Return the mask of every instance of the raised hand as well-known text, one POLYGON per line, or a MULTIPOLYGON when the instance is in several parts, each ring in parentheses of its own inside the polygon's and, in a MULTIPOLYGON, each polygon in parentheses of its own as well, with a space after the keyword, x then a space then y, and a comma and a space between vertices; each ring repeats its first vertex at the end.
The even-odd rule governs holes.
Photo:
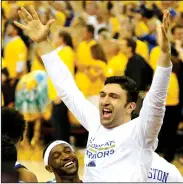
POLYGON ((169 33, 170 19, 170 15, 169 11, 165 10, 167 11, 164 12, 163 21, 161 25, 157 27, 158 41, 160 48, 162 52, 167 53, 169 52, 170 54, 170 48, 169 33))
POLYGON ((38 43, 43 41, 47 39, 49 32, 50 27, 54 22, 55 20, 53 19, 49 20, 46 25, 43 25, 40 20, 37 13, 36 12, 33 6, 31 5, 29 9, 30 9, 30 12, 28 11, 23 7, 20 8, 22 9, 18 11, 18 13, 20 17, 24 22, 25 23, 24 25, 19 23, 16 21, 14 21, 14 23, 15 25, 23 30, 25 30, 26 33, 33 41, 38 43))

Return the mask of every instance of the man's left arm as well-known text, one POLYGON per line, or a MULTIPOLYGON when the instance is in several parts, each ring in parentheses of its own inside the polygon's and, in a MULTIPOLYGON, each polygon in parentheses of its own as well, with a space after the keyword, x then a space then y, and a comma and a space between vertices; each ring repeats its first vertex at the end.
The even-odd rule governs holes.
POLYGON ((171 60, 170 43, 168 38, 169 18, 170 14, 167 10, 164 14, 163 22, 162 24, 158 29, 158 38, 159 45, 161 49, 161 53, 159 58, 158 60, 158 64, 153 80, 151 87, 144 100, 142 108, 140 112, 139 119, 135 129, 134 135, 134 139, 141 148, 145 149, 149 148, 154 145, 155 142, 157 138, 162 125, 165 112, 165 109, 166 99, 171 71, 172 73, 172 65, 171 60))

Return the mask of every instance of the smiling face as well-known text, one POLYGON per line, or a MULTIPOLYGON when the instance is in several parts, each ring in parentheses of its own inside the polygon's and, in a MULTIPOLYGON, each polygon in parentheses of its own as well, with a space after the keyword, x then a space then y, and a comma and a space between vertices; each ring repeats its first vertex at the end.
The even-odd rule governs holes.
POLYGON ((114 84, 116 83, 112 84, 109 84, 105 85, 103 90, 100 93, 100 99, 99 103, 101 124, 105 127, 108 128, 113 128, 123 124, 127 116, 131 117, 131 112, 134 110, 133 103, 128 103, 127 105, 127 91, 123 90, 119 84, 114 84))
POLYGON ((49 155, 49 159, 48 164, 50 164, 46 166, 46 168, 49 172, 53 172, 54 174, 64 178, 69 177, 74 177, 77 175, 78 171, 78 160, 71 148, 66 144, 63 143, 56 146, 52 149, 49 155))

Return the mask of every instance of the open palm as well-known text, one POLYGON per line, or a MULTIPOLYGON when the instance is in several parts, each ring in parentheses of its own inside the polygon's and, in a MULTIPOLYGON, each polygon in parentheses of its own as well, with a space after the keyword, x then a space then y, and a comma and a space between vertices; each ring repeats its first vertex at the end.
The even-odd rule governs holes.
POLYGON ((160 48, 163 52, 170 52, 170 44, 169 37, 168 33, 169 35, 170 19, 170 15, 169 11, 165 11, 164 13, 162 25, 158 26, 157 32, 158 34, 158 41, 160 48))
POLYGON ((22 6, 21 10, 18 11, 18 13, 20 17, 24 22, 25 23, 24 25, 19 23, 16 21, 14 21, 14 24, 20 28, 24 30, 25 30, 26 34, 34 41, 38 43, 39 42, 43 41, 43 40, 47 39, 48 33, 49 35, 49 30, 51 25, 55 20, 53 19, 49 20, 47 24, 45 25, 42 24, 33 6, 31 4, 30 8, 30 12, 29 12, 24 8, 22 6))

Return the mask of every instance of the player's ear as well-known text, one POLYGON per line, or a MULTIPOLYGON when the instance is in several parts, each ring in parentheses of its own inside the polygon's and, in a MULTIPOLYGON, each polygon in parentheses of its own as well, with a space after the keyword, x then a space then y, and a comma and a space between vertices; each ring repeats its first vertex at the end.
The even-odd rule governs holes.
POLYGON ((52 167, 48 165, 44 167, 46 168, 46 170, 51 173, 53 172, 52 167))
POLYGON ((136 107, 136 103, 134 102, 130 102, 127 106, 127 113, 130 114, 134 111, 136 107))

